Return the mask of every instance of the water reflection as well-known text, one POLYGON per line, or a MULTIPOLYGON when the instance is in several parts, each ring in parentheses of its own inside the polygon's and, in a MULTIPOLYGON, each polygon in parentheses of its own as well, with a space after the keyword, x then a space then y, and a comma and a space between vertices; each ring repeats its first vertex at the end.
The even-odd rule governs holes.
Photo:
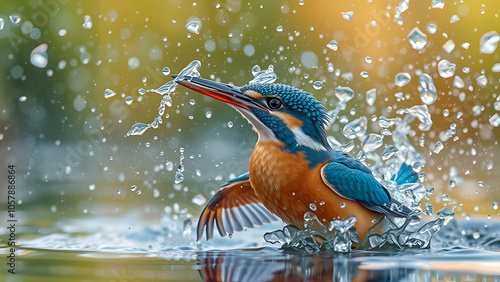
POLYGON ((355 252, 348 254, 335 254, 309 255, 279 251, 272 248, 249 249, 243 250, 198 252, 197 257, 197 264, 201 278, 205 281, 390 281, 440 281, 445 280, 462 281, 466 278, 500 279, 500 254, 462 247, 456 247, 451 249, 406 252, 396 253, 366 252, 355 252))

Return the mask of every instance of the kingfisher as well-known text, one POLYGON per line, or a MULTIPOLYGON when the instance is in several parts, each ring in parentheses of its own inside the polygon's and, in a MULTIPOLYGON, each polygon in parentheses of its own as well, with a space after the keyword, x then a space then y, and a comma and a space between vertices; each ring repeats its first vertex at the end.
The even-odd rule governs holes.
MULTIPOLYGON (((175 81, 188 88, 226 103, 238 111, 251 124, 258 135, 258 140, 252 153, 249 164, 249 171, 223 184, 220 189, 211 199, 201 213, 197 227, 197 242, 203 237, 204 230, 208 241, 213 237, 214 223, 222 237, 232 233, 280 219, 285 223, 299 227, 304 225, 304 214, 309 211, 314 213, 324 225, 333 220, 345 220, 354 214, 357 220, 355 226, 362 240, 370 228, 385 215, 396 217, 408 217, 412 210, 395 200, 388 191, 374 176, 368 167, 348 153, 332 148, 327 141, 325 130, 330 121, 323 105, 308 92, 283 84, 252 83, 241 87, 196 77, 186 77, 175 81)), ((418 176, 409 165, 403 163, 394 180, 399 184, 417 181, 418 176)))

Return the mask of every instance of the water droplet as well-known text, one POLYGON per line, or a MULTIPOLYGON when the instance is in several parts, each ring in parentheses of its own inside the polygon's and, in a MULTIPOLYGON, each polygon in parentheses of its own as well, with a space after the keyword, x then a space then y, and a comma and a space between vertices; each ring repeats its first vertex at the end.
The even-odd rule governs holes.
POLYGON ((445 202, 451 201, 451 199, 448 194, 444 194, 441 196, 441 200, 445 202))
POLYGON ((419 82, 422 88, 420 92, 420 97, 423 103, 427 105, 431 105, 432 104, 436 101, 437 97, 437 91, 433 82, 432 77, 425 73, 422 73, 419 77, 419 82))
POLYGON ((349 11, 347 12, 341 12, 342 17, 346 20, 351 20, 353 17, 353 11, 349 11))
POLYGON ((447 209, 446 207, 439 210, 437 214, 439 218, 443 218, 444 219, 448 217, 452 218, 453 216, 454 218, 454 212, 448 208, 447 209))
POLYGON ((449 54, 453 51, 456 45, 455 45, 454 41, 450 39, 451 40, 449 40, 443 44, 442 49, 443 47, 443 50, 449 54))
POLYGON ((340 205, 340 208, 345 208, 346 207, 346 203, 344 202, 343 201, 340 205))
POLYGON ((65 29, 61 29, 58 31, 58 35, 61 36, 61 37, 66 35, 67 34, 67 30, 65 29))
POLYGON ((383 128, 388 128, 395 124, 395 119, 390 119, 383 116, 382 115, 379 119, 379 125, 383 128))
POLYGON ((499 207, 497 202, 495 200, 492 204, 493 209, 495 210, 499 209, 497 208, 499 207))
POLYGON ((352 121, 345 126, 343 130, 343 133, 345 137, 351 139, 355 139, 356 137, 360 138, 364 136, 366 132, 367 128, 367 120, 366 116, 364 116, 360 118, 352 121))
POLYGON ((476 78, 477 84, 483 87, 485 87, 487 85, 488 81, 487 77, 484 74, 476 78))
POLYGON ((254 65, 251 71, 253 76, 255 77, 261 70, 260 66, 259 65, 255 65, 255 67, 254 65))
POLYGON ((500 126, 500 115, 499 117, 498 113, 495 113, 489 120, 490 124, 495 127, 496 127, 500 126))
POLYGON ((397 153, 399 151, 396 147, 392 145, 388 145, 385 149, 381 157, 383 161, 387 160, 397 153))
POLYGON ((327 45, 328 48, 334 51, 337 51, 338 49, 338 44, 336 40, 331 40, 327 45))
POLYGON ((140 95, 144 95, 147 91, 145 89, 141 88, 138 90, 138 92, 140 95))
POLYGON ((376 99, 376 88, 372 88, 366 92, 366 100, 367 104, 371 106, 375 103, 376 99))
POLYGON ((13 15, 9 15, 9 18, 11 22, 15 25, 19 24, 21 20, 21 16, 18 14, 11 14, 13 15))
POLYGON ((411 79, 411 75, 408 73, 398 73, 395 77, 395 85, 400 87, 404 86, 409 83, 409 82, 411 79))
POLYGON ((421 106, 414 106, 408 109, 404 109, 398 110, 398 113, 407 113, 412 116, 418 118, 422 123, 418 125, 418 128, 422 131, 427 131, 431 128, 433 123, 427 105, 423 105, 421 106))
POLYGON ((173 169, 173 162, 169 161, 167 161, 166 164, 166 170, 168 171, 172 171, 173 169))
POLYGON ((362 71, 360 74, 361 77, 364 78, 368 78, 369 77, 369 73, 365 71, 362 71))
POLYGON ((318 204, 321 206, 325 205, 325 203, 326 202, 322 201, 318 204))
POLYGON ((440 76, 444 78, 448 78, 454 75, 456 69, 456 65, 452 63, 451 63, 447 60, 441 60, 438 64, 438 68, 440 76))
POLYGON ((170 69, 168 67, 164 67, 162 70, 163 75, 168 76, 170 73, 170 69))
POLYGON ((371 62, 372 64, 372 58, 370 56, 366 56, 365 59, 366 62, 370 64, 371 62))
POLYGON ((127 62, 130 69, 137 69, 140 65, 140 60, 136 57, 132 57, 130 58, 129 58, 128 62, 127 62))
POLYGON ((323 86, 323 83, 320 81, 315 81, 313 84, 313 88, 316 90, 320 90, 323 86))
POLYGON ((492 68, 492 72, 496 72, 496 73, 500 72, 500 63, 497 63, 493 65, 492 68))
POLYGON ((371 152, 375 150, 380 147, 383 143, 383 137, 382 135, 374 134, 370 134, 366 136, 362 143, 362 147, 364 152, 371 152))
POLYGON ((310 203, 309 207, 312 211, 316 211, 317 209, 316 205, 314 203, 310 203))
POLYGON ((104 93, 105 100, 106 99, 110 98, 112 97, 116 95, 116 94, 113 90, 109 89, 106 89, 104 93))
POLYGON ((131 191, 136 191, 137 190, 137 186, 136 185, 132 185, 130 188, 131 191))
POLYGON ((354 91, 349 87, 338 87, 336 88, 335 89, 335 94, 341 103, 346 103, 351 100, 354 96, 354 91))
POLYGON ((450 19, 450 23, 455 23, 459 21, 460 19, 461 18, 457 15, 455 14, 453 15, 452 15, 450 19))
POLYGON ((435 34, 437 30, 437 25, 434 23, 429 23, 426 28, 427 28, 427 31, 431 34, 435 34))
POLYGON ((32 50, 30 57, 30 62, 35 66, 40 68, 44 68, 47 66, 48 62, 48 58, 47 53, 48 45, 44 43, 38 46, 32 50))
POLYGON ((25 96, 20 96, 19 99, 20 102, 24 102, 27 101, 27 97, 25 96))
POLYGON ((82 25, 84 29, 91 29, 93 25, 93 23, 90 15, 85 15, 84 17, 84 21, 83 25, 82 25))
MULTIPOLYGON (((262 71, 257 72, 254 76, 254 77, 249 83, 249 84, 254 83, 273 83, 277 78, 276 74, 274 72, 274 67, 273 65, 269 65, 267 69, 262 71)), ((254 72, 258 66, 254 66, 252 69, 252 73, 254 73, 254 72)))
POLYGON ((487 32, 481 36, 480 41, 480 53, 488 54, 492 54, 496 49, 499 41, 500 41, 500 37, 498 33, 495 31, 489 31, 491 32, 487 32))
POLYGON ((201 22, 198 20, 193 20, 195 21, 191 21, 185 26, 188 31, 192 33, 199 34, 199 31, 201 27, 201 22))
POLYGON ((233 127, 233 122, 231 121, 230 120, 227 124, 228 127, 231 128, 233 127))
POLYGON ((125 102, 127 105, 131 105, 133 102, 133 97, 129 96, 125 99, 125 102))
POLYGON ((478 232, 474 232, 472 236, 474 240, 475 239, 476 240, 480 238, 480 233, 478 232))
POLYGON ((422 50, 425 46, 427 43, 427 36, 417 27, 416 27, 410 31, 407 37, 412 47, 417 50, 422 50))
POLYGON ((4 26, 5 26, 5 22, 3 18, 0 18, 0 30, 3 30, 4 26))
POLYGON ((198 194, 193 197, 191 202, 199 206, 201 206, 205 204, 206 203, 206 199, 203 195, 199 194, 198 194))
POLYGON ((444 147, 444 146, 441 141, 438 141, 435 145, 434 152, 435 154, 439 154, 440 152, 444 147))
POLYGON ((178 171, 177 171, 175 175, 174 183, 177 184, 181 183, 184 179, 184 176, 182 172, 178 171))
POLYGON ((142 123, 137 123, 133 125, 127 134, 127 136, 134 135, 142 135, 147 129, 151 127, 150 125, 142 123))
POLYGON ((94 191, 96 186, 94 185, 96 184, 90 184, 89 186, 89 190, 92 191, 94 191))
POLYGON ((457 88, 461 88, 460 89, 464 87, 464 82, 462 78, 461 79, 458 75, 454 77, 454 79, 453 86, 457 88))
POLYGON ((443 0, 433 0, 431 4, 431 5, 432 8, 436 8, 443 9, 445 5, 445 1, 443 0))
POLYGON ((278 33, 279 32, 283 32, 283 27, 280 25, 278 25, 276 29, 278 33))

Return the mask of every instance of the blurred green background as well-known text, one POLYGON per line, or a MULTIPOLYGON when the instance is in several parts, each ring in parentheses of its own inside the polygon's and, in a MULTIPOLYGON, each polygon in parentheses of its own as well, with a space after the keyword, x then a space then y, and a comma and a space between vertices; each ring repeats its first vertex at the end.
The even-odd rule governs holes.
MULTIPOLYGON (((401 14, 402 21, 395 18, 398 1, 182 1, 178 0, 158 1, 2 1, 0 11, 4 26, 0 33, 0 145, 1 179, 5 179, 7 164, 16 164, 19 182, 17 187, 18 213, 25 226, 24 235, 47 234, 70 218, 97 218, 107 216, 120 216, 139 209, 154 225, 170 206, 178 218, 197 217, 202 206, 192 202, 193 197, 209 199, 214 191, 232 175, 246 172, 250 155, 257 137, 245 120, 225 105, 179 87, 173 95, 173 106, 165 111, 169 116, 158 129, 150 129, 141 136, 124 136, 135 122, 151 123, 156 116, 161 96, 153 93, 139 96, 138 89, 155 89, 172 79, 161 72, 165 66, 176 74, 193 60, 201 60, 201 77, 243 85, 252 79, 251 68, 258 63, 263 70, 272 64, 278 77, 277 83, 291 84, 309 91, 332 110, 338 101, 333 93, 336 86, 349 86, 357 93, 340 115, 351 121, 362 116, 400 117, 395 110, 421 104, 418 77, 420 71, 432 76, 439 95, 437 101, 429 107, 434 125, 430 131, 421 132, 413 122, 412 143, 428 162, 421 171, 426 173, 426 188, 435 187, 434 207, 457 205, 458 216, 470 214, 475 218, 498 215, 492 204, 500 199, 498 191, 498 158, 500 131, 488 121, 495 111, 500 74, 491 68, 500 61, 500 49, 491 54, 480 54, 479 49, 480 38, 484 33, 499 29, 500 2, 495 0, 479 1, 447 1, 443 9, 430 7, 431 1, 411 1, 408 9, 401 14), (453 78, 440 78, 436 65, 442 58, 456 64, 456 72, 464 81, 465 88, 453 87, 453 78), (413 49, 406 38, 415 26, 427 35, 427 45, 420 51, 413 49), (47 44, 48 64, 41 68, 30 63, 30 54, 40 44, 47 44), (433 153, 434 145, 452 124, 456 124, 456 139, 442 140, 445 148, 438 154, 433 153), (180 148, 184 148, 185 181, 175 186, 174 177, 181 156, 180 148), (394 77, 401 72, 407 72, 413 77, 406 86, 394 86, 394 77), (202 21, 199 34, 189 32, 184 25, 193 20, 202 21), (372 107, 366 103, 365 92, 377 88, 377 99, 372 107), (441 47, 450 39, 456 47, 449 54, 441 47), (476 78, 484 73, 489 81, 484 87, 477 84, 476 78), (85 14, 92 18, 92 28, 83 28, 85 14), (338 50, 334 51, 326 46, 334 38, 338 43, 338 50), (105 89, 112 89, 118 95, 104 99, 105 89), (352 19, 347 21, 340 12, 354 11, 352 19), (434 35, 426 29, 429 23, 438 25, 434 35), (21 22, 14 24, 8 17, 18 14, 21 22), (313 81, 324 81, 320 90, 313 88, 313 81), (446 192, 452 200, 444 203, 440 198, 446 192), (458 15, 461 20, 450 24, 452 15, 458 15), (425 146, 418 146, 418 139, 425 136, 425 146), (129 106, 124 102, 129 95, 134 100, 129 106), (452 178, 458 183, 454 188, 449 185, 452 178), (403 92, 404 100, 398 99, 397 92, 403 92)), ((327 132, 345 145, 349 140, 342 135, 343 124, 338 122, 327 132)), ((369 132, 380 133, 378 122, 369 122, 369 132)), ((355 141, 354 156, 360 151, 360 140, 355 141)), ((0 200, 4 202, 6 191, 2 182, 0 200)))

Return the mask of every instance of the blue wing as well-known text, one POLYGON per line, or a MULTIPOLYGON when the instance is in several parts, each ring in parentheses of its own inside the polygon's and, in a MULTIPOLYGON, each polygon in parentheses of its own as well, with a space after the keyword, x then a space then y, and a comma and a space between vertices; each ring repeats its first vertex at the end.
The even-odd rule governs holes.
POLYGON ((340 151, 333 152, 334 158, 322 168, 322 177, 324 182, 335 192, 341 196, 359 202, 367 208, 380 213, 400 217, 406 217, 412 211, 407 207, 392 198, 389 193, 374 177, 370 169, 347 153, 340 151), (401 209, 391 208, 391 204, 395 204, 401 209))

